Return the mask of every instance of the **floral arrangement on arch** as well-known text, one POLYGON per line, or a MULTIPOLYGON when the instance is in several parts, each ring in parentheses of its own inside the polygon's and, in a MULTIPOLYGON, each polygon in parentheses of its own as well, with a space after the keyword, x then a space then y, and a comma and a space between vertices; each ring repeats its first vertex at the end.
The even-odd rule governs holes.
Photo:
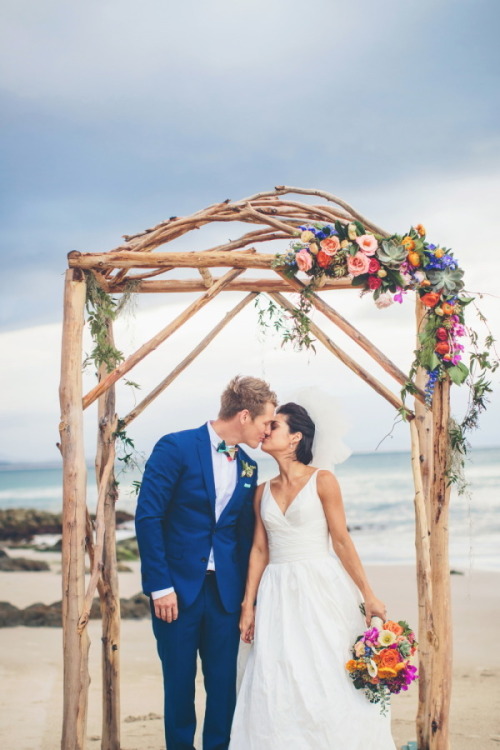
POLYGON ((445 370, 455 384, 462 384, 470 372, 461 360, 464 347, 458 340, 465 335, 463 308, 473 300, 463 295, 463 272, 451 250, 427 242, 425 228, 419 223, 405 235, 393 235, 387 238, 368 232, 360 222, 356 221, 346 224, 337 221, 333 224, 319 223, 300 226, 301 236, 292 242, 288 252, 276 256, 275 266, 291 277, 300 271, 311 277, 310 287, 319 288, 327 278, 339 278, 350 277, 352 285, 360 288, 363 293, 371 293, 378 308, 386 308, 395 302, 402 303, 407 290, 413 290, 420 296, 420 300, 428 309, 425 326, 420 334, 419 364, 427 370, 426 401, 431 402, 435 384, 445 370))
POLYGON ((380 703, 381 713, 385 714, 392 694, 397 694, 408 689, 409 685, 418 678, 417 668, 410 663, 410 659, 415 653, 417 649, 415 634, 406 621, 395 622, 390 620, 384 622, 379 618, 373 617, 371 623, 371 627, 355 640, 352 650, 352 658, 346 663, 345 667, 356 688, 363 690, 370 703, 380 703))

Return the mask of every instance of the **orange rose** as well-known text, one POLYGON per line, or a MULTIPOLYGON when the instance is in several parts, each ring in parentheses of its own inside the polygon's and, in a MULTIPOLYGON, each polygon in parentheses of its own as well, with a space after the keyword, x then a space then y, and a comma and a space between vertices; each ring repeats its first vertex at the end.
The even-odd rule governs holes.
POLYGON ((446 302, 441 305, 443 312, 444 315, 452 315, 454 312, 454 306, 446 302))
POLYGON ((415 229, 419 235, 421 237, 425 236, 426 232, 425 226, 421 224, 417 224, 415 227, 415 229))
POLYGON ((346 663, 345 667, 347 671, 351 673, 355 671, 365 669, 365 665, 364 662, 359 662, 354 660, 350 660, 346 663))
POLYGON ((411 251, 415 249, 415 244, 414 240, 410 237, 406 236, 402 239, 401 243, 405 248, 407 251, 411 251))
POLYGON ((384 623, 383 628, 384 630, 388 630, 392 632, 397 636, 401 635, 403 632, 403 628, 397 623, 393 621, 388 621, 384 623))
POLYGON ((401 661, 400 655, 396 649, 387 648, 380 652, 381 662, 381 669, 384 668, 394 669, 396 664, 401 661))
POLYGON ((442 355, 445 355, 449 353, 450 349, 448 342, 444 341, 439 341, 435 348, 435 352, 442 355))
POLYGON ((332 260, 332 256, 320 249, 316 257, 317 264, 322 268, 327 268, 331 264, 332 260))
POLYGON ((408 260, 410 264, 414 267, 418 267, 420 264, 420 257, 418 253, 416 252, 409 252, 408 256, 408 260))
POLYGON ((425 306, 431 307, 435 307, 438 303, 440 299, 440 294, 436 292, 428 292, 421 297, 420 300, 425 306))

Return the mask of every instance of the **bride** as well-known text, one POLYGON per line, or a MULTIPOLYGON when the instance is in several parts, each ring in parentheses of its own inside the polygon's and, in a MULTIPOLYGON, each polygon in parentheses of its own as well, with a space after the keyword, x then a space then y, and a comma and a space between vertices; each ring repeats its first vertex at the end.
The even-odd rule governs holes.
POLYGON ((262 444, 262 450, 276 459, 280 475, 258 487, 255 498, 256 526, 240 623, 241 640, 253 644, 239 692, 232 728, 230 750, 396 750, 390 731, 390 717, 381 716, 378 706, 370 703, 362 692, 355 689, 344 667, 355 639, 365 628, 359 607, 361 591, 368 625, 372 616, 386 617, 385 604, 374 595, 347 529, 342 499, 337 480, 331 472, 310 466, 315 427, 307 411, 296 403, 288 403, 278 409, 270 434, 262 444), (329 548, 329 535, 332 541, 335 556, 329 548))

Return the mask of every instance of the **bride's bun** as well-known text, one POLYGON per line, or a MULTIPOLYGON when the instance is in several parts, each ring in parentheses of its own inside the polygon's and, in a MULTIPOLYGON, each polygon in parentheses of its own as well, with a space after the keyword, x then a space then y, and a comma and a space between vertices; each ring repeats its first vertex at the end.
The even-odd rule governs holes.
POLYGON ((291 433, 302 432, 302 437, 297 445, 296 452, 296 457, 298 461, 306 465, 310 464, 313 456, 312 449, 315 432, 315 425, 305 408, 293 402, 289 402, 281 406, 277 409, 277 413, 284 415, 291 433))

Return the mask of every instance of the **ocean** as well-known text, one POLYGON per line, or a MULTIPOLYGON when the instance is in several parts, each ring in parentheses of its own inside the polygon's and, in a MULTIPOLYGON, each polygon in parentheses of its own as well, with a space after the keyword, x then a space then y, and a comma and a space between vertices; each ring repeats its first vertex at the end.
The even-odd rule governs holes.
MULTIPOLYGON (((354 540, 363 562, 367 564, 411 564, 415 563, 413 489, 410 459, 408 452, 354 454, 335 470, 342 488, 348 522, 354 540)), ((460 496, 453 489, 450 510, 450 567, 459 570, 500 570, 500 447, 472 451, 466 467, 466 477, 469 483, 469 493, 460 496)), ((31 508, 56 512, 61 511, 61 472, 59 468, 14 468, 4 464, 0 469, 0 508, 31 508)), ((140 478, 139 472, 119 473, 120 490, 119 509, 134 513, 136 499, 132 482, 140 478)), ((271 458, 259 459, 259 479, 264 480, 276 474, 276 465, 271 458)), ((93 470, 89 467, 88 502, 91 511, 95 508, 97 493, 93 470)), ((132 533, 129 529, 121 532, 120 536, 132 533)))

